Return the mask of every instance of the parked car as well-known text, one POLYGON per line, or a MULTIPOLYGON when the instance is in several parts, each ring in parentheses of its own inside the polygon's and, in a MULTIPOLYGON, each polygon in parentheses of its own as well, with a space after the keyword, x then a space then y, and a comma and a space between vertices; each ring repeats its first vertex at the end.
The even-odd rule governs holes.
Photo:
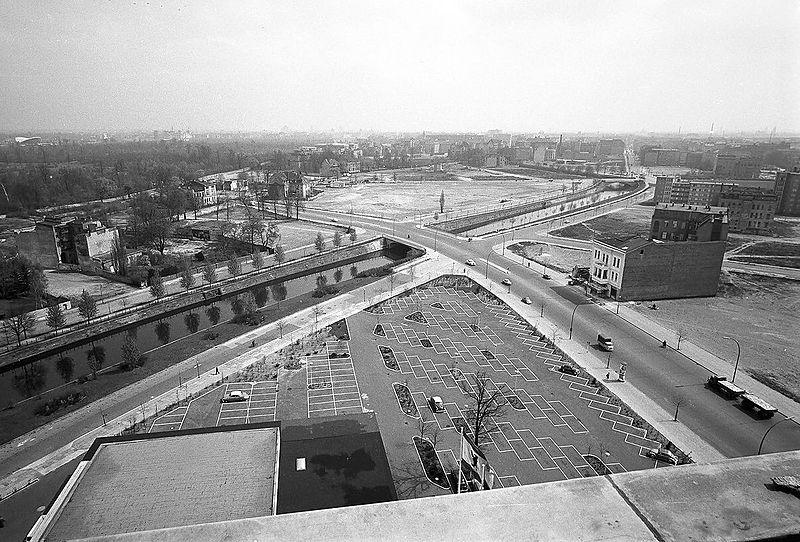
POLYGON ((532 304, 532 302, 531 298, 526 296, 521 299, 522 302, 526 304, 532 304))
POLYGON ((249 400, 249 395, 245 392, 236 390, 226 393, 220 401, 221 403, 238 402, 243 402, 249 400))
POLYGON ((476 264, 474 260, 470 259, 467 259, 465 263, 469 266, 475 266, 476 264))
POLYGON ((441 412, 445 411, 443 402, 440 396, 433 396, 429 398, 429 405, 431 409, 434 413, 441 412))
POLYGON ((546 280, 550 280, 551 278, 551 276, 549 274, 545 273, 542 276, 542 278, 546 280))
POLYGON ((669 463, 673 465, 677 465, 678 461, 677 456, 673 453, 665 449, 654 448, 647 451, 645 455, 650 458, 667 463, 669 463))
POLYGON ((578 370, 573 365, 569 364, 563 364, 559 367, 558 371, 566 374, 574 375, 578 375, 578 370))
POLYGON ((510 279, 507 278, 501 281, 503 282, 500 282, 504 285, 510 286, 512 283, 510 279))

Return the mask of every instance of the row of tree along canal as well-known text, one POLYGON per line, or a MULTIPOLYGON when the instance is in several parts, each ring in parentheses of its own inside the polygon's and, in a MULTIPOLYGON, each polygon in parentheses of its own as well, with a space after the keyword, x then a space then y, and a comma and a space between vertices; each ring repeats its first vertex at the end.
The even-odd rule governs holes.
MULTIPOLYGON (((263 282, 245 290, 223 296, 208 296, 208 300, 172 312, 151 317, 103 335, 97 335, 81 339, 55 350, 45 351, 6 368, 0 375, 0 408, 8 406, 76 380, 89 378, 98 371, 123 364, 133 363, 138 355, 148 356, 148 352, 189 335, 203 331, 251 310, 278 307, 281 301, 315 291, 321 285, 331 287, 344 280, 396 263, 405 254, 391 253, 384 251, 329 265, 304 275, 263 282), (246 306, 254 303, 255 307, 246 306)), ((150 355, 157 356, 157 350, 150 355)))

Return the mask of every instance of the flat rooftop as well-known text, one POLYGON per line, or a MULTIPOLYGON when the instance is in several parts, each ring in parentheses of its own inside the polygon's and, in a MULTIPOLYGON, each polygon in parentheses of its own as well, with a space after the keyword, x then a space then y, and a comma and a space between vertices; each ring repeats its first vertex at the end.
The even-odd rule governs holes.
POLYGON ((102 442, 88 452, 83 464, 83 471, 46 536, 47 540, 77 539, 213 522, 222 522, 247 518, 272 515, 278 432, 277 426, 250 429, 150 434, 124 441, 102 442))
POLYGON ((796 540, 800 529, 800 497, 776 489, 772 477, 796 475, 800 470, 800 451, 725 460, 713 463, 661 468, 597 477, 484 491, 283 515, 257 519, 248 519, 108 537, 102 540, 125 542, 157 541, 162 542, 250 540, 266 541, 409 540, 615 540, 655 541, 718 540, 796 540))

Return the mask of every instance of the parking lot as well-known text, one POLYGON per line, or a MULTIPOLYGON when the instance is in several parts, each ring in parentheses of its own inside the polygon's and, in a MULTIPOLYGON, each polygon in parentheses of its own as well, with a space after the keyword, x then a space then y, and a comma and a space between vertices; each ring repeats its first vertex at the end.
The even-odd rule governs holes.
POLYGON ((308 417, 326 416, 351 413, 362 413, 361 395, 356 377, 352 358, 346 341, 327 341, 323 351, 307 357, 307 373, 308 417))
POLYGON ((203 427, 274 421, 275 417, 277 393, 277 381, 264 381, 262 382, 244 382, 223 384, 204 393, 198 397, 191 399, 187 405, 179 406, 156 418, 148 432, 170 431, 195 427, 203 427), (221 403, 222 398, 231 391, 241 391, 247 394, 247 401, 221 403))
MULTIPOLYGON (((558 370, 565 360, 534 332, 527 322, 503 304, 463 289, 431 287, 391 301, 376 313, 361 313, 347 319, 353 336, 350 344, 361 389, 371 397, 365 407, 374 407, 383 420, 395 418, 408 420, 399 432, 419 432, 408 415, 401 411, 395 398, 384 406, 378 406, 377 393, 392 393, 392 381, 406 384, 419 414, 436 424, 436 449, 444 466, 458 464, 459 444, 457 428, 475 403, 463 390, 473 387, 477 373, 486 374, 488 391, 499 390, 507 401, 502 415, 486 424, 488 432, 481 446, 505 486, 584 477, 654 467, 654 460, 644 457, 648 449, 660 447, 632 417, 625 414, 585 374, 565 374, 558 370), (390 349, 397 361, 395 369, 385 366, 378 346, 390 349), (443 399, 445 412, 433 413, 427 400, 435 394, 443 399), (379 370, 366 370, 375 363, 379 370)), ((389 454, 396 444, 389 439, 398 423, 383 423, 382 430, 389 454)), ((409 443, 408 433, 396 440, 409 443)))

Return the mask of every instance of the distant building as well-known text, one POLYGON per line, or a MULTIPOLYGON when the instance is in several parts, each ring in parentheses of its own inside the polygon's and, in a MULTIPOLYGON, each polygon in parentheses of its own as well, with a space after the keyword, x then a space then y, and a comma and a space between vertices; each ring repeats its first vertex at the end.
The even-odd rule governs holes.
POLYGON ((730 188, 719 195, 719 205, 728 208, 729 231, 754 234, 767 234, 771 233, 774 218, 777 207, 778 199, 775 194, 764 194, 759 189, 737 188, 730 188))
POLYGON ((785 171, 777 173, 775 192, 778 199, 778 205, 776 214, 786 216, 800 216, 800 172, 796 169, 792 172, 785 171))
POLYGON ((677 149, 654 148, 647 151, 645 153, 642 166, 680 166, 681 152, 677 149))
POLYGON ((500 154, 492 153, 485 156, 484 167, 503 167, 507 165, 506 157, 500 154))
POLYGON ((620 139, 600 139, 597 143, 594 154, 596 158, 615 157, 620 157, 624 154, 626 146, 624 142, 620 139))
POLYGON ((726 240, 728 231, 727 209, 721 207, 681 205, 673 204, 658 204, 655 209, 651 221, 650 238, 668 241, 688 241, 701 242, 726 240))
POLYGON ((311 190, 311 186, 307 179, 298 171, 287 170, 274 172, 270 174, 267 186, 268 199, 273 200, 296 199, 294 198, 307 199, 311 190))
POLYGON ((728 154, 716 153, 714 160, 713 172, 716 177, 736 179, 754 179, 759 177, 760 173, 760 161, 750 156, 740 156, 732 154, 728 154))
POLYGON ((359 160, 339 160, 339 171, 348 174, 353 174, 361 172, 361 166, 359 160))
POLYGON ((196 202, 199 207, 214 205, 217 203, 217 189, 216 182, 210 181, 191 181, 186 184, 186 186, 192 194, 196 202))
POLYGON ((116 227, 106 228, 98 221, 81 221, 74 217, 63 217, 65 218, 45 219, 36 223, 32 231, 20 232, 17 239, 18 251, 30 260, 48 269, 57 268, 59 264, 90 266, 99 266, 103 268, 113 268, 111 253, 115 244, 119 239, 119 233, 116 227))
POLYGON ((320 166, 320 175, 323 177, 339 177, 341 173, 339 162, 335 160, 331 159, 325 159, 320 166))
POLYGON ((654 211, 649 238, 612 239, 601 239, 593 241, 593 250, 588 287, 600 294, 620 301, 712 296, 716 295, 728 231, 727 214, 725 209, 708 207, 670 206, 658 205, 654 211))

